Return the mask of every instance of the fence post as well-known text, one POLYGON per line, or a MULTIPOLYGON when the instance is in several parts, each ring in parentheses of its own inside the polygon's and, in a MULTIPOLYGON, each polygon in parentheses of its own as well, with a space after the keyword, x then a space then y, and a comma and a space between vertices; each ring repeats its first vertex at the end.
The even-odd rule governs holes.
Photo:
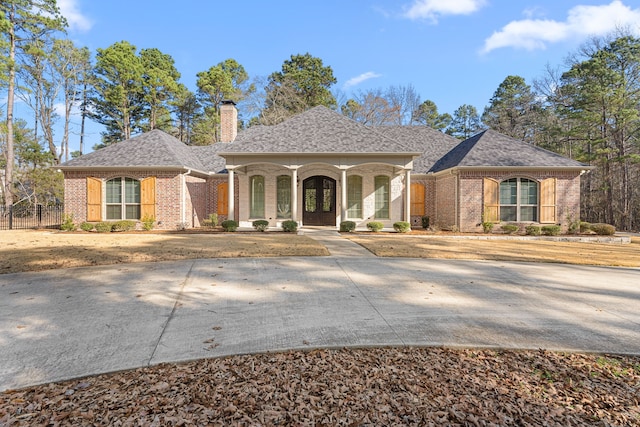
POLYGON ((13 226, 13 205, 10 205, 9 208, 9 230, 12 230, 13 226))

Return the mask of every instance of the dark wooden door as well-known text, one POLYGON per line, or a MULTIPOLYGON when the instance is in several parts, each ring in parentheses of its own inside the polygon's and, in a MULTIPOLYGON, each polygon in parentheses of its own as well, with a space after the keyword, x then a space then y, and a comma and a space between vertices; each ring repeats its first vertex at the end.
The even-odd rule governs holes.
POLYGON ((326 176, 314 176, 304 180, 303 185, 303 198, 304 202, 303 211, 303 225, 317 225, 322 226, 327 225, 336 226, 336 181, 326 176))

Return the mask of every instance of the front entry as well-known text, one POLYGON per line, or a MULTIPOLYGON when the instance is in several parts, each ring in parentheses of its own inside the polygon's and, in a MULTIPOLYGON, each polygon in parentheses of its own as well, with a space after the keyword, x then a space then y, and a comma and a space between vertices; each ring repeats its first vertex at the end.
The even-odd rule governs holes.
POLYGON ((326 176, 314 176, 304 180, 303 185, 303 198, 304 202, 303 213, 303 225, 336 226, 336 181, 326 176))

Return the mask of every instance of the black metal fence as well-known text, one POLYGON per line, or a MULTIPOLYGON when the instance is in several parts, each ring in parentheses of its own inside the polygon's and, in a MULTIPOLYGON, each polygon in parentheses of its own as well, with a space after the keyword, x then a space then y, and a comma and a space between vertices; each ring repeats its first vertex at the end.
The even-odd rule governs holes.
POLYGON ((0 206, 0 230, 22 229, 41 228, 59 228, 62 222, 64 213, 64 208, 61 203, 56 205, 46 206, 42 205, 30 206, 13 205, 8 208, 4 206, 0 206))

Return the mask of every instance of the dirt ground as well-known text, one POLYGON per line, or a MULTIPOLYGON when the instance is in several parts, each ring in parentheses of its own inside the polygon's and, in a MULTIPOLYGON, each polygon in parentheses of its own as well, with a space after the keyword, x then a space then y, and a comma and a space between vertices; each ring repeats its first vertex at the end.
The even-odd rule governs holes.
MULTIPOLYGON (((156 366, 3 392, 0 396, 0 426, 205 426, 338 425, 549 426, 640 426, 640 356, 555 353, 544 351, 512 351, 477 349, 413 348, 323 349, 227 357, 156 366)), ((306 236, 279 232, 257 233, 139 233, 121 234, 69 233, 41 231, 0 231, 0 273, 93 265, 210 257, 328 255, 325 248, 306 236)), ((636 238, 628 245, 615 244, 454 240, 436 237, 357 233, 345 235, 380 256, 396 256, 508 260, 610 265, 640 266, 640 241, 636 238)))

